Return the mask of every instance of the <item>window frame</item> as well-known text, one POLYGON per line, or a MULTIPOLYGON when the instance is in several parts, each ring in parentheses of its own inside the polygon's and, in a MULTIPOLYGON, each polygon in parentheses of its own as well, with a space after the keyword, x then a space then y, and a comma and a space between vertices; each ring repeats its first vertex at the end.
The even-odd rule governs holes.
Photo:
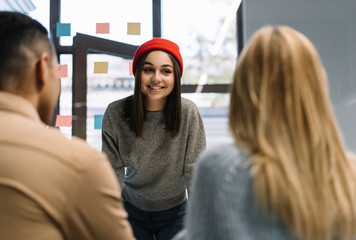
MULTIPOLYGON (((72 97, 72 114, 73 118, 72 127, 72 135, 86 140, 87 98, 87 71, 79 71, 76 69, 87 69, 87 55, 94 53, 100 54, 104 53, 125 58, 133 58, 135 52, 138 46, 128 44, 105 39, 84 34, 78 33, 73 37, 73 46, 64 46, 60 45, 58 36, 56 38, 56 23, 60 22, 61 4, 61 0, 50 0, 50 32, 52 37, 52 41, 56 50, 58 59, 59 59, 61 54, 72 54, 73 58, 72 97)), ((199 93, 229 93, 230 84, 219 84, 191 85, 183 84, 181 87, 183 93, 193 93, 199 91, 199 93)), ((153 37, 161 37, 161 0, 152 0, 153 31, 152 34, 153 37)), ((243 12, 242 1, 239 8, 236 13, 236 17, 237 57, 242 50, 243 46, 243 12)), ((56 113, 59 113, 59 106, 58 104, 56 113)))

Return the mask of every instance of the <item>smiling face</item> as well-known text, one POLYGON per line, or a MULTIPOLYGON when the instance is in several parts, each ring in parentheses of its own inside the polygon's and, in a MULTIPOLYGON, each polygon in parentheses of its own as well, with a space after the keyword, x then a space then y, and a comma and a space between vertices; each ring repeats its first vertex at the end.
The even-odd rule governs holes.
POLYGON ((163 109, 166 101, 167 96, 171 93, 174 87, 174 69, 172 61, 167 52, 156 50, 149 53, 144 61, 142 70, 141 75, 141 91, 146 97, 146 109, 150 111, 158 111, 163 109))

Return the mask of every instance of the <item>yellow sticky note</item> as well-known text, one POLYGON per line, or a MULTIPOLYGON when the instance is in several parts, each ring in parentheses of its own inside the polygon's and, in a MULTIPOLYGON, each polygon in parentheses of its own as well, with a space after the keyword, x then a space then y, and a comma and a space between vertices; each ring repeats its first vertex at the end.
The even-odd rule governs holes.
POLYGON ((108 62, 94 62, 94 73, 108 73, 108 62))
POLYGON ((128 22, 127 27, 127 34, 130 35, 140 35, 140 28, 141 24, 140 23, 128 22))

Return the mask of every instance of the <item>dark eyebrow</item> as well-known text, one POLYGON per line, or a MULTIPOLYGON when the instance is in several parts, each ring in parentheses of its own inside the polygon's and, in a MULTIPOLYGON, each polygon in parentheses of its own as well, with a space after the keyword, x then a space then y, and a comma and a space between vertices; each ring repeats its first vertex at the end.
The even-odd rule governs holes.
MULTIPOLYGON (((173 66, 169 64, 165 64, 165 65, 160 66, 163 67, 169 67, 173 68, 173 66)), ((142 64, 147 64, 153 66, 153 64, 149 62, 145 62, 142 64)))
POLYGON ((165 65, 160 66, 163 67, 169 67, 173 68, 173 66, 169 64, 165 64, 165 65))

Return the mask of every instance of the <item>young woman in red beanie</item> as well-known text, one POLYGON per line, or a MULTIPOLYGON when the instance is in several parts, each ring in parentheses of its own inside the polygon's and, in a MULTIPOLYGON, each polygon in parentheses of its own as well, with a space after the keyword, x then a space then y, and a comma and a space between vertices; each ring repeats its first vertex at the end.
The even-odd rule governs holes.
POLYGON ((109 104, 103 119, 102 138, 102 149, 108 156, 121 184, 125 207, 129 215, 129 219, 137 239, 141 240, 150 239, 171 239, 182 227, 186 206, 186 191, 189 195, 192 172, 194 164, 199 154, 206 146, 206 141, 203 123, 197 107, 192 101, 181 97, 181 78, 183 71, 183 61, 177 44, 168 40, 160 38, 154 38, 141 45, 136 51, 133 61, 133 72, 135 76, 135 87, 133 95, 109 104))

